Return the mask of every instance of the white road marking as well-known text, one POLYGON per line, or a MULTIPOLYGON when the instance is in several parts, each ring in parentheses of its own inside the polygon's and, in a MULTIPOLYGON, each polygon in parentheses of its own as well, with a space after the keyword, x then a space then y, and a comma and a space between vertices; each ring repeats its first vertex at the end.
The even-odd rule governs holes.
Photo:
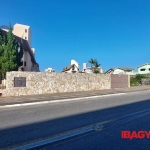
POLYGON ((22 146, 16 148, 10 149, 13 150, 23 150, 27 149, 36 148, 36 147, 52 143, 62 140, 72 137, 86 133, 91 131, 95 131, 94 130, 91 125, 90 127, 88 127, 84 129, 79 129, 75 131, 69 132, 65 134, 57 136, 51 138, 36 142, 22 146))
POLYGON ((116 94, 110 94, 106 95, 92 96, 87 97, 73 98, 64 99, 52 100, 47 101, 33 102, 27 103, 13 104, 0 106, 0 108, 4 108, 15 107, 24 106, 35 105, 44 104, 51 103, 66 102, 71 101, 75 101, 83 99, 89 99, 103 97, 114 96, 123 95, 127 93, 118 93, 116 94))
POLYGON ((145 116, 150 114, 150 109, 147 109, 140 111, 120 117, 114 119, 101 122, 84 127, 83 127, 73 130, 63 133, 58 134, 46 139, 38 141, 28 144, 12 148, 11 150, 21 150, 34 148, 48 144, 49 144, 63 140, 86 133, 90 132, 91 131, 100 131, 108 128, 113 127, 116 125, 131 121, 138 118, 145 116))
MULTIPOLYGON (((86 97, 74 98, 63 99, 53 100, 49 100, 37 102, 31 102, 29 103, 25 102, 27 103, 13 104, 0 106, 0 109, 3 108, 15 107, 24 106, 37 105, 42 104, 53 103, 64 102, 75 101, 83 99, 90 99, 104 97, 113 96, 117 96, 127 94, 129 94, 140 93, 138 92, 142 93, 150 91, 150 90, 145 90, 147 91, 139 91, 127 93, 123 93, 109 94, 104 95, 90 96, 86 97)), ((35 98, 34 100, 36 100, 35 98)))

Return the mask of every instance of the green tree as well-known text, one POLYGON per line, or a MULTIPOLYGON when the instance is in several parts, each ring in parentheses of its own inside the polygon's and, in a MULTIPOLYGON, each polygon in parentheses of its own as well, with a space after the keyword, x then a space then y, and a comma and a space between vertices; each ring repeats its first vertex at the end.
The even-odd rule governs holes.
POLYGON ((101 67, 100 66, 100 65, 98 61, 96 60, 94 64, 95 68, 101 67))
POLYGON ((0 59, 0 75, 1 73, 4 77, 6 73, 8 71, 17 71, 19 66, 21 65, 21 59, 23 55, 23 50, 21 45, 19 45, 19 44, 16 40, 14 34, 13 36, 11 25, 9 26, 9 30, 6 35, 6 36, 2 38, 2 35, 0 38, 0 43, 2 43, 0 49, 0 54, 1 52, 0 59), (21 49, 20 50, 20 51, 17 50, 21 49))
POLYGON ((91 58, 88 62, 92 65, 90 66, 93 67, 96 61, 96 60, 91 58))
POLYGON ((99 66, 100 68, 100 65, 98 61, 96 60, 94 64, 94 73, 100 73, 99 66))
POLYGON ((2 35, 2 31, 0 29, 0 79, 2 79, 2 66, 3 60, 4 50, 3 45, 4 47, 4 36, 2 35))
POLYGON ((95 59, 92 59, 92 58, 88 61, 91 65, 91 67, 94 73, 100 73, 99 66, 100 68, 100 66, 99 62, 95 59))

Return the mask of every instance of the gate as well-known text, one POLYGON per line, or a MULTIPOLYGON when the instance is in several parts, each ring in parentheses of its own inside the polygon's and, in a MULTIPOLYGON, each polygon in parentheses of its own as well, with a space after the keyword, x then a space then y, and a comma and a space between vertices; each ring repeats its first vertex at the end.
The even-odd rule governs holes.
POLYGON ((129 75, 121 74, 111 74, 111 88, 123 88, 130 87, 130 84, 129 79, 130 81, 129 75))

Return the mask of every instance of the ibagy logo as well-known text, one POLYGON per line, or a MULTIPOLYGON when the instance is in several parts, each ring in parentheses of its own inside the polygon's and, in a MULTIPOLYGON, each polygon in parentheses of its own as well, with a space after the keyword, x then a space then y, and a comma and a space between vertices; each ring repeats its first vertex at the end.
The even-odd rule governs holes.
POLYGON ((141 130, 139 131, 131 131, 133 132, 126 130, 122 131, 121 132, 121 138, 124 138, 132 140, 132 139, 136 138, 137 139, 150 138, 150 131, 141 130))

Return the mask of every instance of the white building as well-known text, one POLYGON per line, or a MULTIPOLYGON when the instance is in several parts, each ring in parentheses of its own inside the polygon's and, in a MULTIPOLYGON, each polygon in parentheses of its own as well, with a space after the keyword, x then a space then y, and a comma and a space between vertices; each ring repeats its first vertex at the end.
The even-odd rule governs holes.
POLYGON ((47 68, 49 69, 45 69, 45 72, 55 72, 55 70, 51 68, 47 68))
POLYGON ((76 65, 77 68, 79 68, 79 63, 77 61, 73 60, 71 60, 71 65, 76 65))
POLYGON ((121 67, 119 68, 114 69, 112 68, 110 69, 105 72, 105 74, 123 74, 134 75, 135 73, 134 74, 134 69, 130 68, 127 68, 121 67))
POLYGON ((79 63, 77 61, 73 60, 71 60, 71 65, 64 68, 62 72, 69 73, 78 73, 79 71, 79 63))
POLYGON ((138 73, 141 74, 150 74, 150 63, 145 63, 147 64, 144 64, 138 67, 138 73))
MULTIPOLYGON (((91 67, 87 67, 87 64, 85 63, 83 63, 83 68, 82 72, 89 73, 93 73, 93 70, 95 70, 91 67)), ((96 68, 98 69, 100 73, 103 73, 103 69, 100 67, 96 68)))
MULTIPOLYGON (((21 69, 24 71, 39 71, 39 67, 37 63, 36 64, 35 55, 35 48, 31 48, 31 43, 32 45, 31 41, 32 37, 31 39, 31 30, 30 26, 19 24, 15 24, 12 29, 13 34, 14 34, 17 41, 21 44, 22 44, 23 50, 23 55, 22 62, 23 60, 23 65, 18 68, 21 69)), ((8 27, 6 26, 1 26, 0 29, 4 31, 2 32, 5 34, 4 32, 8 32, 8 27)))

